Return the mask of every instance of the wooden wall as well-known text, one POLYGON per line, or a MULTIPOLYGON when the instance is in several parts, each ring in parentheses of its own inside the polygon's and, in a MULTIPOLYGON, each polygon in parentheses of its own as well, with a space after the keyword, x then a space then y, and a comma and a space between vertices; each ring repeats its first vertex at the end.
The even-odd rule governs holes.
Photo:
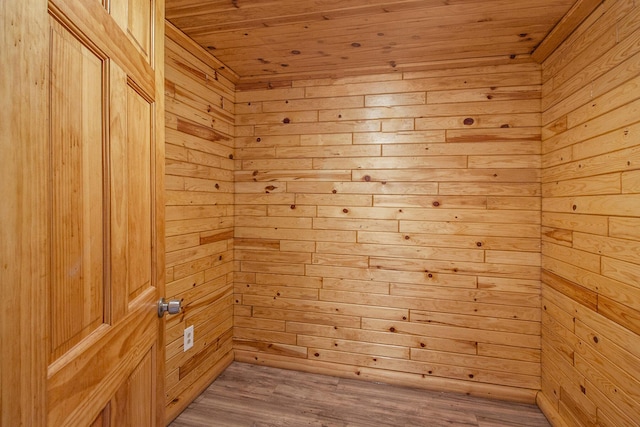
POLYGON ((640 413, 640 170, 640 4, 630 0, 603 3, 543 65, 542 133, 543 141, 542 278, 543 282, 542 353, 542 393, 538 400, 544 411, 560 425, 576 426, 581 425, 626 426, 639 425, 640 413))
POLYGON ((168 25, 165 49, 166 73, 166 240, 167 298, 181 298, 183 309, 181 315, 169 316, 166 321, 166 391, 167 419, 171 420, 215 378, 232 361, 233 261, 233 188, 234 85, 214 69, 213 59, 174 28, 168 25), (194 348, 183 352, 183 330, 190 325, 194 325, 194 348))
POLYGON ((295 81, 287 88, 243 90, 236 93, 236 147, 235 288, 234 347, 237 360, 361 378, 473 393, 532 402, 540 384, 540 112, 541 76, 538 64, 511 65, 393 74, 334 80, 295 81))
POLYGON ((231 336, 236 360, 331 374, 526 401, 536 400, 555 426, 604 425, 636 425, 640 415, 640 344, 639 181, 639 8, 633 0, 605 2, 540 66, 523 64, 322 80, 295 81, 286 87, 234 91, 233 85, 191 54, 198 49, 174 33, 167 41, 167 288, 186 302, 184 315, 167 321, 167 401, 171 418, 231 360, 231 336), (182 329, 193 321, 196 326, 196 349, 182 354, 182 329), (233 321, 228 307, 235 301, 233 321))

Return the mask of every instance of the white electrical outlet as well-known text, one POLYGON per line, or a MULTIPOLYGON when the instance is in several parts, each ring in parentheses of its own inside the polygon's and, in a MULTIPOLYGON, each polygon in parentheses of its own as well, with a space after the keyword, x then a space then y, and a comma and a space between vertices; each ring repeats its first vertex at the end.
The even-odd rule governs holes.
POLYGON ((194 346, 194 326, 192 325, 184 329, 184 352, 185 352, 194 346))

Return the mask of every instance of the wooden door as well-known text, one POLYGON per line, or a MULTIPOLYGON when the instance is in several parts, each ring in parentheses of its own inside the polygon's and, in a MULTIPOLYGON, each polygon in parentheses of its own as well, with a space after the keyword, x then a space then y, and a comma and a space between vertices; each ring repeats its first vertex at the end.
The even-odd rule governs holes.
POLYGON ((26 6, 3 1, 4 23, 3 49, 15 49, 2 57, 19 61, 8 66, 13 83, 3 80, 3 88, 17 96, 2 117, 14 120, 17 130, 3 133, 3 145, 12 157, 1 162, 11 170, 3 172, 9 205, 1 210, 15 230, 3 230, 3 277, 13 281, 11 309, 19 315, 3 329, 2 341, 15 338, 19 348, 6 348, 10 361, 2 364, 2 425, 147 426, 163 424, 164 396, 161 371, 163 358, 162 325, 157 315, 157 302, 163 291, 164 264, 162 183, 163 179, 163 0, 45 0, 28 1, 26 6), (17 373, 7 374, 12 365, 17 373))

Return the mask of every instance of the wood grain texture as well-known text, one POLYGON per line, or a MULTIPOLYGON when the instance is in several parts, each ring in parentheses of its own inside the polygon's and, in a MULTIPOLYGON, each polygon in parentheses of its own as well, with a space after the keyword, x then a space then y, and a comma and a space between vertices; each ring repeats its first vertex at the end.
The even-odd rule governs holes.
POLYGON ((540 63, 544 62, 573 31, 604 1, 600 0, 579 0, 574 3, 569 10, 536 48, 532 53, 532 58, 536 61, 540 63))
POLYGON ((236 362, 232 365, 169 426, 180 427, 210 426, 214 419, 221 425, 232 427, 292 425, 330 426, 414 426, 459 425, 482 427, 501 426, 544 427, 550 424, 535 406, 470 397, 462 394, 434 392, 379 383, 366 382, 323 375, 297 372, 236 362))
POLYGON ((634 178, 638 170, 637 100, 640 95, 637 86, 639 51, 634 47, 640 38, 638 19, 640 8, 633 2, 620 1, 602 4, 543 64, 543 124, 549 124, 543 135, 543 185, 542 218, 544 229, 542 255, 543 279, 542 377, 541 408, 557 425, 637 425, 640 418, 640 374, 636 367, 640 361, 639 297, 638 284, 640 266, 637 251, 640 241, 636 230, 640 205, 634 178))
MULTIPOLYGON (((447 2, 436 0, 402 0, 350 1, 320 0, 307 5, 294 0, 211 2, 200 0, 168 0, 167 5, 167 19, 217 58, 240 77, 238 84, 241 88, 262 87, 275 88, 289 86, 301 78, 320 79, 388 73, 414 72, 513 63, 531 62, 530 54, 573 6, 573 0, 533 0, 524 4, 494 0, 490 1, 462 0, 447 2)), ((569 22, 584 16, 583 7, 578 7, 569 22)), ((581 2, 590 5, 593 1, 581 2)))
POLYGON ((532 401, 539 383, 540 315, 539 309, 540 235, 540 114, 533 104, 540 101, 540 69, 532 65, 455 70, 409 75, 400 80, 385 76, 317 81, 297 81, 293 89, 238 91, 236 109, 237 138, 236 215, 235 347, 245 357, 269 361, 272 354, 281 365, 311 370, 323 365, 354 372, 366 367, 394 376, 421 375, 428 381, 454 380, 456 388, 468 382, 471 392, 497 394, 532 401), (480 353, 489 346, 491 357, 480 353))
POLYGON ((163 388, 163 381, 158 379, 158 357, 163 357, 165 348, 159 347, 160 321, 154 308, 164 287, 164 219, 162 199, 164 150, 157 144, 164 144, 163 97, 158 94, 163 77, 163 62, 152 34, 162 39, 163 3, 144 1, 113 2, 116 14, 123 11, 128 23, 124 30, 107 10, 97 3, 77 4, 62 0, 49 3, 49 80, 49 203, 40 208, 50 223, 50 244, 45 259, 50 259, 51 289, 45 312, 49 318, 51 350, 47 368, 47 425, 86 425, 92 423, 153 425, 164 418, 164 406, 156 407, 157 390, 163 388), (146 37, 146 48, 138 49, 133 45, 146 37))
POLYGON ((165 389, 161 404, 167 405, 166 422, 170 421, 216 377, 231 361, 232 306, 234 201, 233 193, 234 147, 234 86, 224 75, 211 67, 212 60, 204 61, 193 54, 206 58, 208 54, 200 49, 196 51, 194 45, 169 25, 165 42, 166 76, 165 84, 166 144, 166 251, 167 297, 181 299, 183 309, 181 314, 167 319, 165 326, 165 389), (183 330, 190 325, 194 326, 194 348, 183 352, 183 330))
POLYGON ((51 129, 50 146, 52 194, 51 205, 52 268, 50 310, 50 361, 54 361, 68 350, 97 329, 106 319, 104 288, 105 269, 104 265, 106 236, 104 227, 106 199, 103 177, 106 176, 103 155, 106 146, 103 134, 106 104, 101 97, 105 74, 103 58, 98 57, 57 22, 52 19, 50 63, 51 70, 50 79, 51 88, 50 111, 52 119, 57 125, 51 129), (79 78, 83 84, 76 84, 79 78))
POLYGON ((46 305, 49 277, 48 246, 50 242, 47 236, 49 224, 43 209, 48 204, 48 159, 47 130, 49 19, 45 4, 39 0, 30 0, 23 2, 0 2, 0 25, 2 29, 0 37, 0 61, 4 64, 0 79, 0 91, 3 95, 0 99, 0 151, 0 192, 2 199, 0 206, 0 291, 3 296, 0 300, 0 408, 0 425, 46 425, 46 366, 49 352, 44 344, 47 335, 46 305))

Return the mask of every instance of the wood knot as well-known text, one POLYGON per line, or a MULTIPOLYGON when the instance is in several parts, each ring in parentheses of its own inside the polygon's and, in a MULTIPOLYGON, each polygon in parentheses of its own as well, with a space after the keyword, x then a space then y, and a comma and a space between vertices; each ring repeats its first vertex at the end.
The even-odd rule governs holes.
POLYGON ((345 208, 341 211, 346 214, 347 213, 350 211, 346 208, 345 208))
POLYGON ((475 121, 474 120, 473 118, 465 118, 463 122, 463 124, 468 126, 473 125, 475 121))
POLYGON ((366 175, 363 177, 364 181, 369 182, 371 181, 371 177, 368 175, 366 175))
POLYGON ((290 123, 290 119, 289 118, 285 118, 281 121, 285 124, 289 124, 290 123))
POLYGON ((436 207, 440 206, 440 202, 439 201, 435 201, 431 204, 435 207, 436 207))

